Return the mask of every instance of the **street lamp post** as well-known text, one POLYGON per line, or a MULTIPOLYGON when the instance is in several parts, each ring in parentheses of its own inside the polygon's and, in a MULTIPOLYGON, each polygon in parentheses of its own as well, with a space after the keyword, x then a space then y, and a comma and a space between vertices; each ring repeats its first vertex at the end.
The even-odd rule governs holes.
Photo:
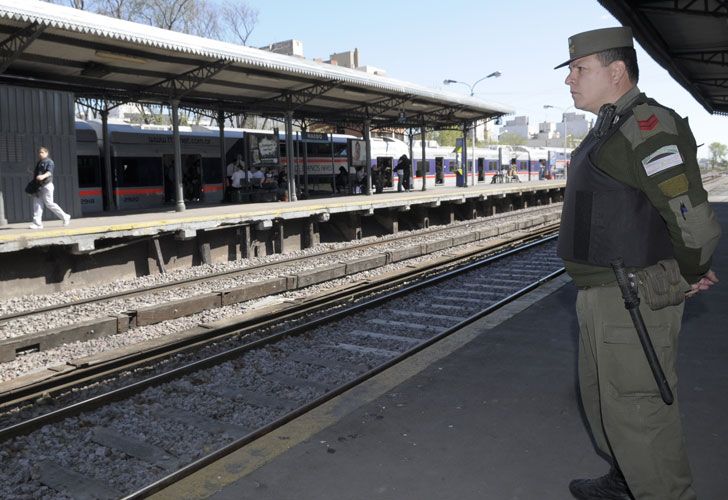
POLYGON ((565 112, 574 107, 573 105, 565 108, 561 108, 551 105, 547 104, 542 107, 545 109, 558 109, 562 111, 562 119, 564 127, 564 178, 566 179, 568 175, 567 168, 567 144, 568 134, 567 132, 568 128, 567 121, 565 117, 565 112))
MULTIPOLYGON (((474 97, 474 90, 477 85, 484 80, 493 77, 497 78, 501 76, 500 71, 496 71, 478 80, 471 85, 457 80, 447 79, 442 82, 446 85, 449 85, 455 83, 464 85, 468 87, 470 91, 470 96, 474 97)), ((477 120, 471 123, 472 129, 472 144, 473 148, 471 154, 472 158, 471 183, 474 187, 476 183, 475 179, 476 159, 475 151, 476 145, 476 134, 477 120)), ((467 166, 464 161, 463 170, 464 168, 464 186, 467 186, 467 177, 468 173, 467 166)))

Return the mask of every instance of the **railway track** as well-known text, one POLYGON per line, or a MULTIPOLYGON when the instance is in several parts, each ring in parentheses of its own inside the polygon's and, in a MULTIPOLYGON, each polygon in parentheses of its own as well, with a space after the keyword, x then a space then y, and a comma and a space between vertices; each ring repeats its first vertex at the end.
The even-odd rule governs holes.
POLYGON ((188 315, 215 308, 300 288, 327 280, 327 273, 303 272, 281 279, 289 268, 321 267, 321 262, 342 264, 358 251, 374 256, 380 248, 383 260, 357 261, 330 274, 334 279, 408 258, 410 254, 386 250, 394 245, 404 246, 411 242, 422 241, 424 235, 429 243, 420 244, 421 250, 411 256, 418 256, 441 248, 437 243, 450 241, 450 247, 475 241, 474 235, 488 226, 492 234, 495 222, 516 229, 519 223, 511 220, 527 217, 538 219, 543 212, 545 218, 556 219, 559 208, 552 207, 539 210, 533 209, 517 214, 505 214, 458 226, 433 229, 426 233, 410 234, 305 256, 297 257, 160 284, 140 289, 126 290, 111 294, 7 314, 0 317, 0 332, 7 331, 6 338, 0 340, 0 362, 13 360, 17 355, 45 350, 70 342, 102 337, 124 332, 130 329, 188 315), (54 322, 50 328, 42 329, 42 317, 52 313, 54 322), (175 298, 160 299, 159 293, 173 292, 175 298), (30 333, 18 334, 20 328, 30 329, 30 333), (206 287, 202 292, 192 287, 206 287), (450 237, 456 231, 463 233, 450 237), (137 298, 136 302, 123 302, 137 298), (146 302, 150 305, 134 306, 146 302))
POLYGON ((561 262, 555 257, 553 236, 545 238, 412 282, 402 281, 359 300, 251 342, 226 349, 193 362, 166 368, 155 375, 118 386, 106 392, 37 414, 0 430, 0 455, 7 464, 0 473, 0 497, 34 492, 61 498, 91 493, 97 498, 142 498, 193 472, 439 340, 561 273, 561 262))

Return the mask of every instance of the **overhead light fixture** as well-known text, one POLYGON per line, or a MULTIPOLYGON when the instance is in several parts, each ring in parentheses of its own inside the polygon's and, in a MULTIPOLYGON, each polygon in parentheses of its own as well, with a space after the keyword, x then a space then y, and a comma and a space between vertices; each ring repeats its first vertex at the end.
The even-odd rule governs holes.
POLYGON ((104 59, 122 61, 137 64, 146 64, 148 61, 144 58, 130 55, 107 51, 101 50, 96 50, 95 55, 100 58, 104 59))

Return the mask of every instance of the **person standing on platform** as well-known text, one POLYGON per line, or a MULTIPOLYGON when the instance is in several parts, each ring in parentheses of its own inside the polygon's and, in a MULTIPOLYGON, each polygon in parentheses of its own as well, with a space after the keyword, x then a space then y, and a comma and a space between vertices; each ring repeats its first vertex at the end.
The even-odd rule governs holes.
POLYGON ((403 154, 399 159, 395 169, 397 170, 398 174, 398 191, 404 190, 405 191, 410 191, 411 163, 407 155, 403 154))
POLYGON ((557 251, 579 291, 576 305, 579 327, 579 382, 582 404, 597 448, 610 461, 611 471, 601 478, 573 480, 569 485, 570 492, 578 499, 695 500, 696 496, 685 449, 677 394, 672 405, 663 402, 610 265, 617 258, 621 258, 635 279, 641 300, 640 310, 671 390, 676 391, 677 342, 682 319, 685 298, 707 290, 719 281, 711 267, 711 258, 722 232, 703 188, 696 156, 696 144, 687 121, 670 109, 645 96, 637 87, 638 67, 630 27, 619 27, 588 31, 569 38, 569 60, 558 67, 570 67, 565 82, 569 87, 576 108, 598 115, 595 124, 571 158, 557 251))
POLYGON ((53 175, 55 168, 54 162, 49 156, 49 150, 45 147, 40 147, 38 151, 38 156, 39 160, 36 165, 34 171, 35 180, 41 184, 40 189, 35 194, 33 200, 33 221, 29 229, 43 229, 42 219, 44 206, 54 213, 58 218, 62 220, 64 226, 69 225, 71 219, 70 215, 64 212, 58 204, 54 202, 54 194, 53 175))
POLYGON ((242 154, 237 154, 236 159, 232 162, 227 165, 226 170, 226 175, 228 182, 228 186, 230 186, 232 182, 233 175, 237 169, 245 170, 245 163, 242 158, 242 154))

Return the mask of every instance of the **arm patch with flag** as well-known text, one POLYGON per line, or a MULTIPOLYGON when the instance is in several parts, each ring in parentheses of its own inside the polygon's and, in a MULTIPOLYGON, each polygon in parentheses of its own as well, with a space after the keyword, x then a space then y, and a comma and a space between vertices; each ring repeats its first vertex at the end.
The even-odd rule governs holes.
POLYGON ((648 176, 652 176, 667 169, 683 164, 683 159, 680 153, 677 145, 668 145, 660 148, 642 160, 642 164, 648 176))

